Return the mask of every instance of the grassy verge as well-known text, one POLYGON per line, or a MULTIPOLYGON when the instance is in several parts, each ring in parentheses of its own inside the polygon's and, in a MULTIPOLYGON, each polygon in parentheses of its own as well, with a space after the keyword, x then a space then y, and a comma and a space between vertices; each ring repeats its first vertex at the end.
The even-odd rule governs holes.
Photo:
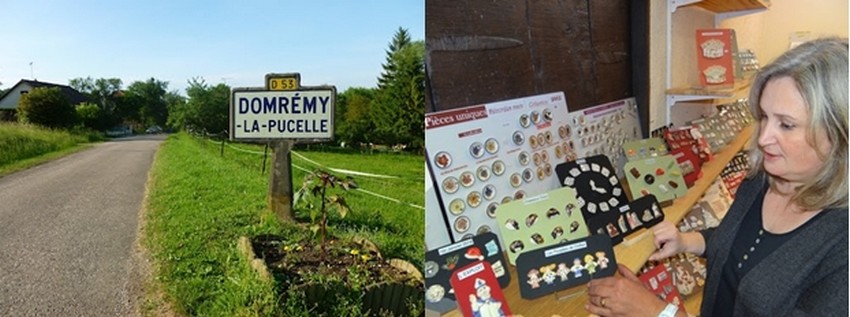
MULTIPOLYGON (((273 284, 262 282, 239 257, 236 247, 237 238, 241 235, 275 234, 291 237, 303 236, 310 233, 298 226, 279 223, 266 209, 266 199, 268 176, 260 171, 263 156, 226 149, 223 157, 217 145, 182 134, 169 136, 159 151, 150 175, 146 225, 144 242, 153 257, 156 277, 178 313, 195 316, 305 316, 310 314, 295 299, 285 298, 280 301, 273 284)), ((424 212, 408 205, 391 202, 360 192, 346 193, 353 212, 345 219, 331 218, 332 234, 343 237, 359 233, 366 235, 378 245, 385 257, 400 257, 418 265, 423 254, 424 212)), ((422 178, 415 180, 423 164, 422 157, 394 158, 365 157, 354 155, 338 157, 310 152, 303 154, 315 161, 335 167, 387 174, 390 169, 383 165, 412 165, 398 170, 403 175, 395 179, 357 179, 361 186, 370 191, 404 198, 422 206, 422 178)), ((305 173, 294 167, 293 186, 298 186, 305 173)), ((308 219, 308 213, 299 211, 299 219, 308 219)))
POLYGON ((22 170, 87 148, 91 145, 90 142, 101 141, 102 137, 93 133, 81 131, 72 132, 60 130, 55 130, 29 125, 14 123, 0 123, 0 176, 6 175, 16 171, 22 170))

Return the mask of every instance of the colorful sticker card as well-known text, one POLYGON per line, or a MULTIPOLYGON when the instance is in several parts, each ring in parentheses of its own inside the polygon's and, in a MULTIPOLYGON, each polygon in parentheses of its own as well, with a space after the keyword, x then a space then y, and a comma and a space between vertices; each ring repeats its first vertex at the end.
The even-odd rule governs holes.
POLYGON ((457 295, 459 308, 464 317, 503 317, 512 315, 498 282, 488 262, 484 261, 478 261, 462 268, 453 273, 450 282, 457 295))
POLYGON ((627 162, 624 168, 626 172, 626 177, 633 198, 641 197, 649 195, 655 195, 659 202, 666 202, 685 195, 687 192, 687 187, 683 178, 683 174, 681 169, 673 156, 667 155, 643 160, 627 162))
POLYGON ((497 236, 493 233, 485 233, 473 237, 425 253, 424 273, 426 292, 425 309, 443 313, 457 308, 455 293, 451 288, 450 279, 453 273, 459 268, 474 262, 481 261, 487 262, 498 282, 497 287, 506 287, 510 282, 510 276, 507 269, 504 254, 497 240, 497 236))
POLYGON ((688 148, 698 156, 701 162, 711 161, 712 157, 711 149, 705 138, 696 126, 682 126, 668 129, 664 131, 663 135, 672 152, 680 148, 688 148))
POLYGON ((701 296, 700 290, 704 287, 707 269, 702 259, 692 254, 683 253, 667 259, 669 266, 672 270, 673 276, 673 281, 679 293, 683 298, 687 298, 693 295, 701 296))
POLYGON ((593 278, 611 276, 618 270, 611 240, 605 235, 593 235, 584 239, 560 244, 524 253, 517 258, 517 271, 521 298, 533 299, 578 285, 584 285, 593 278))
POLYGON ((679 148, 672 150, 671 155, 675 158, 677 163, 682 171, 685 182, 688 187, 692 187, 695 182, 701 175, 701 168, 702 162, 698 155, 688 148, 679 148))
MULTIPOLYGON (((613 168, 607 156, 603 154, 557 165, 555 169, 562 186, 575 189, 578 195, 577 204, 581 210, 590 232, 596 233, 613 228, 619 218, 618 208, 628 203, 625 193, 613 168)), ((618 233, 611 238, 621 240, 618 233)))
POLYGON ((639 140, 627 142, 622 145, 623 152, 629 161, 651 158, 668 154, 667 146, 661 138, 648 138, 639 140))
POLYGON ((647 271, 641 274, 639 278, 650 290, 666 302, 679 306, 679 309, 684 311, 684 307, 682 299, 679 294, 678 290, 673 283, 673 278, 672 274, 663 263, 662 263, 647 271))
POLYGON ((617 226, 623 236, 627 236, 638 229, 651 227, 663 220, 665 216, 663 211, 654 195, 650 195, 641 197, 625 206, 620 207, 620 216, 617 222, 617 226))
POLYGON ((501 228, 501 240, 507 251, 509 262, 513 265, 517 256, 521 253, 566 241, 576 240, 588 236, 589 232, 577 202, 575 189, 564 187, 539 195, 511 202, 500 206, 497 213, 497 220, 501 228))

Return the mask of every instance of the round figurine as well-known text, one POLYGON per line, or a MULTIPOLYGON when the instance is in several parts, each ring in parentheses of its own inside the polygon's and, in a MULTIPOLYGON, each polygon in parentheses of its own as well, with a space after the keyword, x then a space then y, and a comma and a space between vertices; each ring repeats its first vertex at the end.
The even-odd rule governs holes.
POLYGON ((478 167, 477 172, 478 179, 482 181, 487 181, 490 177, 491 176, 490 169, 487 165, 483 165, 483 166, 478 167))
POLYGON ((499 147, 499 145, 498 141, 494 138, 489 138, 485 143, 485 150, 489 153, 494 154, 498 151, 499 147))
POLYGON ((485 151, 484 149, 484 145, 480 142, 474 142, 470 147, 470 153, 474 158, 478 158, 482 157, 485 151))
POLYGON ((467 203, 471 208, 475 208, 479 206, 481 202, 481 195, 480 193, 476 191, 471 191, 467 196, 467 203))
POLYGON ((434 160, 434 161, 438 168, 444 169, 450 166, 452 161, 452 159, 448 152, 443 151, 436 153, 434 160))
POLYGON ((465 187, 469 187, 473 185, 475 181, 475 177, 471 172, 467 171, 461 174, 460 179, 461 184, 465 187))
POLYGON ((489 204, 486 209, 487 216, 491 218, 496 218, 496 212, 499 205, 499 203, 494 202, 490 204, 489 204))
POLYGON ((522 114, 519 119, 520 125, 524 128, 526 128, 530 126, 530 119, 528 115, 526 114, 522 114))
POLYGON ((460 215, 465 210, 466 206, 466 205, 462 199, 458 198, 457 198, 453 200, 452 201, 449 206, 449 211, 454 215, 460 215))
POLYGON ((505 169, 505 165, 503 161, 499 160, 498 160, 493 163, 491 167, 493 174, 500 176, 504 173, 505 169))
POLYGON ((525 138, 524 134, 520 131, 515 131, 512 136, 512 139, 515 145, 521 145, 525 142, 525 138))
POLYGON ((450 176, 443 180, 442 185, 443 190, 448 194, 452 194, 458 191, 459 185, 457 178, 453 177, 450 176))
POLYGON ((461 216, 456 219, 454 223, 454 229, 459 233, 463 233, 467 231, 469 229, 470 225, 469 219, 465 216, 461 216))

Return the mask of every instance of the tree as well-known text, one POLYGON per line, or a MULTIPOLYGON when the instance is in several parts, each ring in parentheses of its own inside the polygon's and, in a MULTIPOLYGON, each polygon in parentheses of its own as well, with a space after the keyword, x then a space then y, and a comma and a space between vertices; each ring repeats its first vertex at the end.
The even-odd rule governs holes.
POLYGON ((76 113, 74 108, 66 97, 58 87, 42 87, 34 89, 28 93, 23 95, 19 101, 17 109, 19 120, 25 123, 30 123, 52 128, 68 128, 73 126, 76 122, 76 113))
POLYGON ((228 111, 230 94, 230 87, 225 84, 219 84, 215 86, 208 85, 202 77, 189 79, 186 91, 188 98, 184 104, 179 104, 172 107, 173 114, 169 119, 169 125, 173 127, 186 129, 189 128, 201 130, 210 133, 217 133, 229 129, 229 115, 228 111))
POLYGON ((378 79, 378 89, 382 88, 395 77, 396 69, 396 65, 393 61, 393 56, 404 47, 410 44, 411 39, 407 30, 400 27, 395 34, 391 43, 390 43, 386 52, 387 57, 387 62, 381 65, 384 70, 378 79))
POLYGON ((343 142, 354 145, 362 143, 372 142, 371 135, 375 125, 370 116, 371 109, 376 90, 367 88, 353 87, 348 89, 340 95, 337 101, 337 112, 335 116, 336 126, 336 137, 343 142))
POLYGON ((83 103, 76 106, 76 115, 79 121, 84 127, 96 130, 100 130, 103 131, 108 129, 112 124, 108 116, 98 105, 91 103, 83 103))
POLYGON ((424 148, 424 53, 425 49, 424 41, 410 42, 409 37, 405 29, 399 29, 395 36, 388 52, 387 62, 383 65, 384 71, 379 78, 378 90, 370 114, 376 126, 374 132, 377 139, 386 144, 404 144, 415 150, 420 150, 424 148))
POLYGON ((116 101, 118 94, 121 91, 122 83, 121 79, 117 78, 101 78, 94 80, 90 77, 84 78, 74 78, 69 81, 69 86, 73 88, 87 96, 89 101, 99 106, 105 113, 109 114, 113 113, 117 104, 116 101))
POLYGON ((155 125, 165 126, 168 118, 168 109, 165 96, 167 90, 168 82, 156 80, 155 78, 151 78, 146 81, 137 81, 132 83, 127 89, 125 96, 131 100, 130 105, 138 108, 138 118, 140 122, 145 125, 155 125))
POLYGON ((168 110, 169 115, 166 124, 170 127, 175 129, 179 129, 182 125, 178 124, 174 124, 174 122, 181 122, 184 120, 181 118, 176 118, 181 115, 180 111, 185 108, 186 100, 184 96, 180 95, 176 89, 166 93, 165 99, 168 110))

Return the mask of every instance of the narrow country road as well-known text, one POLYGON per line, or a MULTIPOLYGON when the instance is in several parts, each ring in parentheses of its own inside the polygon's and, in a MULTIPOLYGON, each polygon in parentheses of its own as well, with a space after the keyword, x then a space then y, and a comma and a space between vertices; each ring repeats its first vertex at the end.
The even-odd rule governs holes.
POLYGON ((159 144, 165 139, 164 135, 141 135, 102 143, 84 151, 23 171, 0 178, 0 316, 126 316, 135 314, 133 304, 140 292, 134 279, 133 247, 135 242, 147 175, 159 144))

